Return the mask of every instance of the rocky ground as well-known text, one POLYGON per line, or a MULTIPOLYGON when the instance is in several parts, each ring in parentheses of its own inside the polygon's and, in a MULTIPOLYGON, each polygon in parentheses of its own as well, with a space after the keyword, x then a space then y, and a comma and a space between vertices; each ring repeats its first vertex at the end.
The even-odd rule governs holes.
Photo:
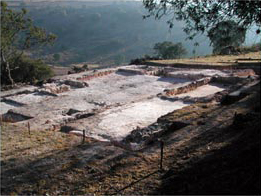
MULTIPOLYGON (((138 127, 132 131, 122 140, 101 140, 95 137, 82 137, 69 132, 61 131, 61 127, 54 129, 33 128, 25 125, 33 119, 23 120, 20 124, 7 121, 1 121, 1 195, 27 195, 33 194, 42 195, 123 194, 172 194, 260 194, 260 83, 258 77, 232 77, 240 79, 231 79, 231 74, 225 77, 221 75, 212 82, 204 85, 212 85, 222 80, 222 89, 209 93, 203 92, 204 96, 200 98, 200 84, 205 83, 193 76, 195 82, 177 86, 169 85, 167 91, 163 91, 153 98, 173 102, 190 100, 188 105, 160 117, 153 123, 144 127, 138 127), (160 168, 160 150, 159 139, 164 142, 163 168, 160 168)), ((66 126, 77 128, 77 121, 90 122, 76 117, 72 122, 67 122, 66 126)), ((118 107, 126 107, 126 105, 118 105, 101 111, 97 116, 118 107)), ((150 97, 159 86, 154 82, 154 88, 144 92, 151 92, 150 97)), ((128 104, 143 103, 138 99, 132 99, 133 103, 128 104)), ((95 115, 86 118, 92 118, 98 122, 99 118, 95 115)), ((97 79, 104 81, 113 75, 97 79)), ((23 103, 24 97, 19 97, 18 103, 23 103)), ((0 96, 9 96, 11 92, 4 93, 0 96)), ((36 93, 34 88, 30 87, 29 91, 36 93)), ((89 83, 98 84, 96 79, 89 83)), ((75 111, 79 115, 83 115, 80 111, 75 111)), ((32 105, 39 104, 37 100, 32 105)), ((102 107, 100 101, 97 107, 102 107)), ((46 111, 52 111, 50 106, 46 111)), ((19 106, 20 109, 28 106, 19 106)), ((220 85, 212 88, 220 88, 220 85)), ((75 112, 71 110, 70 115, 75 112)))

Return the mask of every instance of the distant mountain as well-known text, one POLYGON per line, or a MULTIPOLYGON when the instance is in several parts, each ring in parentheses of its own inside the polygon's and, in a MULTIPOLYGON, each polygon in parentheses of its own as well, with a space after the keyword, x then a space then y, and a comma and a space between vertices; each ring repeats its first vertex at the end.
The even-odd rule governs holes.
MULTIPOLYGON (((74 63, 86 62, 87 63, 107 63, 118 64, 129 61, 134 58, 141 57, 147 54, 153 56, 153 47, 155 43, 164 41, 181 42, 187 49, 190 55, 192 55, 194 41, 185 41, 186 35, 182 30, 183 22, 177 22, 172 30, 169 30, 165 20, 155 20, 151 18, 143 20, 142 16, 146 13, 140 1, 73 1, 40 1, 23 2, 18 5, 10 5, 17 9, 23 7, 29 10, 29 13, 35 24, 44 28, 48 31, 54 33, 58 36, 57 42, 51 47, 36 51, 31 51, 34 57, 44 57, 47 63, 67 65, 74 63)), ((209 42, 206 37, 202 36, 195 41, 200 41, 200 46, 196 48, 196 55, 203 55, 211 53, 212 49, 209 46, 209 42)))

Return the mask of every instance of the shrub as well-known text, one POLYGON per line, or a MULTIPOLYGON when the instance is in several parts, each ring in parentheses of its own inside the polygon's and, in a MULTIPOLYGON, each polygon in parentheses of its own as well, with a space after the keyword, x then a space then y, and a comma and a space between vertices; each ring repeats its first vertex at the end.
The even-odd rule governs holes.
POLYGON ((185 55, 187 54, 187 52, 185 48, 183 46, 181 42, 175 44, 175 43, 165 41, 165 42, 155 44, 153 49, 154 49, 158 56, 164 59, 175 59, 180 58, 185 55))
POLYGON ((31 59, 31 58, 24 56, 23 56, 20 58, 14 62, 13 62, 17 68, 13 70, 12 74, 15 82, 29 83, 33 83, 34 84, 39 81, 45 80, 53 76, 54 75, 52 69, 40 60, 31 59))
POLYGON ((162 59, 158 57, 153 57, 152 55, 152 57, 148 55, 143 56, 145 57, 140 58, 132 59, 130 63, 130 65, 140 65, 145 63, 146 61, 151 60, 162 60, 162 59))

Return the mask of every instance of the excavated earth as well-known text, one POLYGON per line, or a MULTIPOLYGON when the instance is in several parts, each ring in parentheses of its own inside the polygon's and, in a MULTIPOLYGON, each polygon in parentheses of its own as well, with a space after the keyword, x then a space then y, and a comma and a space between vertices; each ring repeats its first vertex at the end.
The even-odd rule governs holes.
POLYGON ((21 88, 1 92, 1 125, 2 131, 1 188, 2 194, 47 194, 51 195, 72 194, 260 194, 260 92, 259 67, 254 69, 229 69, 213 67, 183 68, 168 65, 164 66, 131 65, 122 67, 97 70, 74 74, 54 77, 40 87, 34 86, 25 86, 21 88), (160 151, 159 144, 162 140, 164 145, 163 168, 159 169, 160 151))

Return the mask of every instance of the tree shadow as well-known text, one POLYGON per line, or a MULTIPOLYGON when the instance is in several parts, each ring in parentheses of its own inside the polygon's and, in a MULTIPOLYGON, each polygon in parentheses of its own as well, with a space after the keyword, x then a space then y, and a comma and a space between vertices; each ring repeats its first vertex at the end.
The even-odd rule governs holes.
MULTIPOLYGON (((41 194, 40 189, 38 191, 39 183, 43 182, 46 183, 41 187, 47 190, 56 184, 59 186, 60 182, 72 184, 66 177, 70 172, 76 169, 86 169, 92 171, 89 173, 97 174, 98 171, 87 165, 89 163, 94 162, 108 155, 113 150, 107 150, 107 153, 103 152, 104 148, 108 148, 108 144, 102 143, 103 142, 87 143, 84 144, 76 145, 68 149, 50 151, 46 153, 40 155, 39 158, 32 161, 28 160, 24 160, 22 156, 18 159, 9 159, 8 161, 2 162, 1 173, 1 195, 7 195, 12 192, 16 192, 19 194, 41 194)), ((87 177, 84 181, 89 179, 87 177)))
POLYGON ((260 194, 260 116, 260 112, 247 122, 237 122, 224 129, 214 129, 211 133, 205 132, 190 140, 191 145, 185 151, 188 155, 194 152, 203 146, 207 147, 208 143, 217 144, 228 141, 228 145, 223 146, 219 149, 210 150, 205 156, 201 157, 188 158, 188 165, 181 166, 178 170, 175 163, 161 178, 161 186, 156 191, 149 193, 153 195, 158 194, 168 195, 185 194, 260 194))

